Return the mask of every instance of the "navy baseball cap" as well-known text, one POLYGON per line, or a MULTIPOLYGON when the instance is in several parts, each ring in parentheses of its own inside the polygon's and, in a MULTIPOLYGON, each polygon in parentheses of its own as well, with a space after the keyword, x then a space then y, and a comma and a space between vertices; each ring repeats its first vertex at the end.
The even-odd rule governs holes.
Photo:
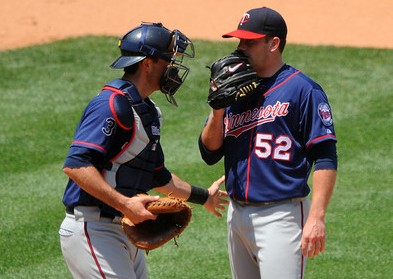
POLYGON ((262 38, 268 36, 276 36, 281 39, 286 40, 287 32, 287 27, 285 21, 281 15, 276 11, 272 9, 265 7, 260 8, 252 9, 244 14, 239 22, 237 30, 235 30, 226 34, 222 35, 223 38, 228 38, 235 37, 241 39, 257 39, 262 38))

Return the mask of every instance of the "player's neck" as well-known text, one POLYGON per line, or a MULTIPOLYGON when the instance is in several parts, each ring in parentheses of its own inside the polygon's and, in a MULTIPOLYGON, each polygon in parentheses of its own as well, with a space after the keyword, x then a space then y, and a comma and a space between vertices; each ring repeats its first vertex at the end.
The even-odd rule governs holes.
POLYGON ((268 65, 262 70, 257 72, 258 77, 263 78, 269 78, 271 77, 279 71, 285 63, 285 62, 280 59, 279 61, 275 61, 275 62, 268 65))
POLYGON ((126 80, 132 83, 136 88, 140 96, 143 100, 153 93, 155 91, 151 89, 151 84, 143 81, 146 80, 140 77, 136 74, 131 74, 125 73, 122 78, 124 80, 126 80))

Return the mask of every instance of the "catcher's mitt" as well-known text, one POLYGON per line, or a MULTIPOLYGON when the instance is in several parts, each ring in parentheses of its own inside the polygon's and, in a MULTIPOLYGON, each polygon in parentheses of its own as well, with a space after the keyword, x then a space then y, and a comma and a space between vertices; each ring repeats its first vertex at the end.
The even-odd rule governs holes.
POLYGON ((152 250, 161 246, 173 238, 177 244, 175 238, 179 236, 189 224, 192 214, 192 208, 184 201, 176 198, 166 197, 146 204, 146 209, 158 217, 154 220, 147 220, 141 223, 135 225, 126 217, 122 217, 122 227, 129 240, 138 248, 148 251, 152 250))
POLYGON ((210 88, 208 98, 208 103, 212 108, 217 109, 224 108, 244 98, 257 88, 259 84, 259 80, 254 70, 249 63, 246 57, 240 51, 236 51, 219 59, 212 64, 210 68, 211 73, 210 80, 210 88))

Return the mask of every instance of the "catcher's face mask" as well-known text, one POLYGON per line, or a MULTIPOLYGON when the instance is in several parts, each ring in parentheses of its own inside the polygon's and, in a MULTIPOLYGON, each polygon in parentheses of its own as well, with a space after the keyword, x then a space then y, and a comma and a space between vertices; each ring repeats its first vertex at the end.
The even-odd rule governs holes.
POLYGON ((178 30, 171 31, 166 28, 160 23, 142 23, 141 25, 131 30, 119 40, 118 45, 122 54, 111 64, 111 68, 123 68, 128 67, 137 63, 148 57, 154 57, 162 59, 170 63, 160 81, 160 89, 166 96, 169 102, 176 105, 176 102, 173 96, 184 81, 189 71, 188 67, 182 65, 184 57, 194 58, 195 53, 193 43, 182 33, 178 30))
POLYGON ((170 64, 168 66, 161 79, 160 85, 160 89, 162 93, 164 93, 168 101, 169 102, 177 107, 176 99, 175 101, 174 95, 186 78, 188 74, 190 69, 186 66, 182 64, 184 56, 191 58, 195 57, 195 52, 193 44, 185 35, 178 30, 174 30, 172 33, 172 41, 169 47, 169 49, 173 54, 170 60, 170 64))

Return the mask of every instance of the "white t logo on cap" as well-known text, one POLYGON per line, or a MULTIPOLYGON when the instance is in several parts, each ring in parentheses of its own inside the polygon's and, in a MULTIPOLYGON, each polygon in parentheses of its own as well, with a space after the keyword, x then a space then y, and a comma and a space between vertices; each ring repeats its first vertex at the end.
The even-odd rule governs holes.
POLYGON ((249 20, 250 16, 248 13, 245 13, 242 17, 239 24, 240 26, 247 22, 249 20))

